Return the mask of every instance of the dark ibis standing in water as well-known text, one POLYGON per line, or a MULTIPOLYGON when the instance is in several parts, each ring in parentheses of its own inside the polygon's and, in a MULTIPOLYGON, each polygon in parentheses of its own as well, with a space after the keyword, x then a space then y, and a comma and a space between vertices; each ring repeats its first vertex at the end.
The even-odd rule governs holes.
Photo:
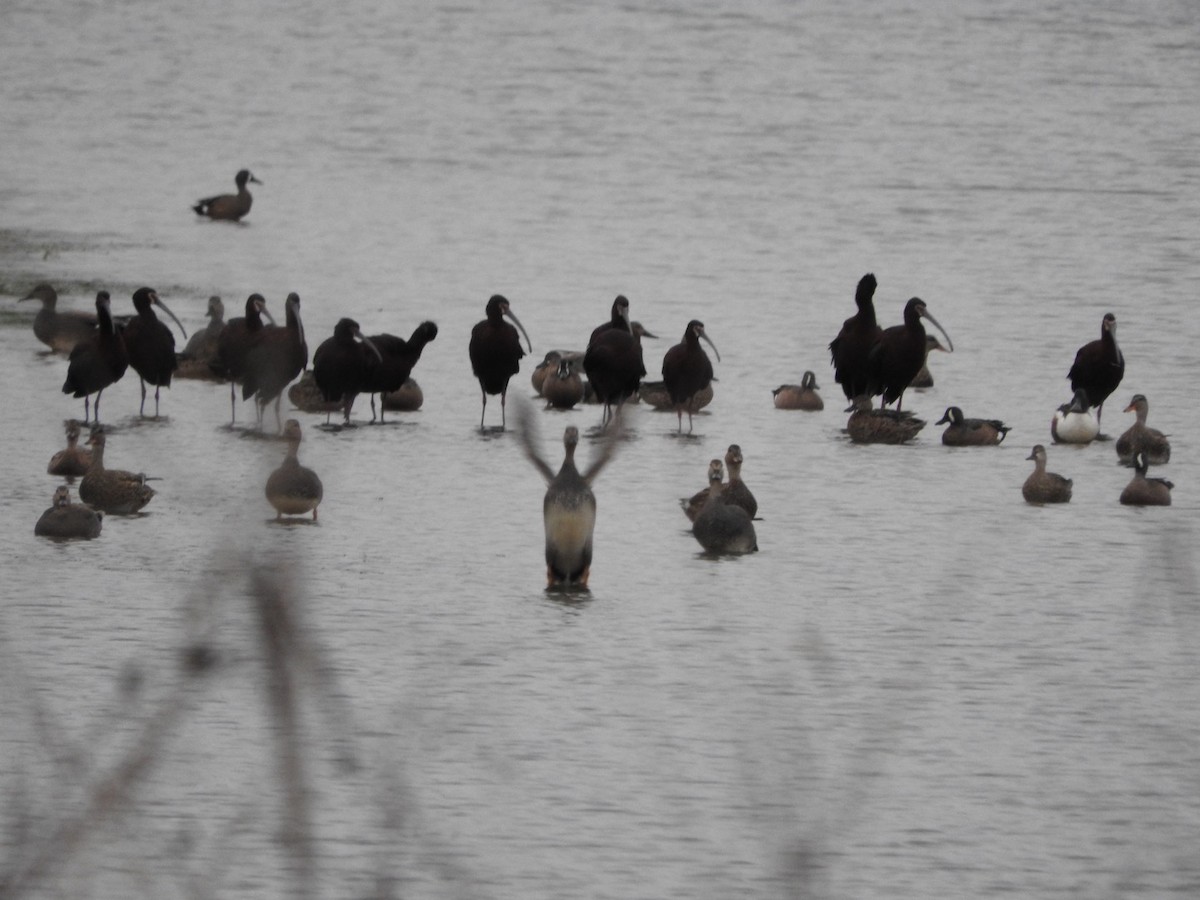
POLYGON ((252 196, 246 188, 247 182, 262 184, 249 170, 242 169, 234 178, 238 193, 218 195, 200 200, 192 207, 197 214, 216 220, 238 221, 249 212, 252 204, 252 196))
POLYGON ((341 402, 345 423, 349 423, 351 410, 356 396, 366 388, 368 370, 372 362, 382 362, 382 355, 372 341, 363 335, 357 322, 348 318, 342 318, 336 323, 333 336, 322 342, 313 356, 313 375, 326 402, 341 402))
POLYGON ((921 319, 928 319, 946 338, 948 351, 954 350, 949 336, 927 309, 925 302, 915 297, 907 302, 904 311, 904 324, 885 329, 879 336, 870 353, 871 376, 867 391, 871 396, 882 395, 882 406, 895 402, 898 410, 902 410, 902 395, 924 364, 927 352, 926 335, 921 319))
POLYGON ((94 335, 76 344, 70 354, 67 376, 62 389, 63 393, 85 398, 85 425, 89 420, 89 400, 91 394, 95 394, 95 422, 99 423, 99 402, 103 389, 121 379, 130 363, 122 334, 115 327, 111 314, 109 293, 101 290, 95 300, 98 326, 94 335))
POLYGON ((283 429, 278 408, 283 391, 308 364, 308 352, 300 311, 300 297, 293 291, 285 301, 286 322, 284 327, 264 329, 261 336, 248 351, 245 360, 242 394, 244 400, 255 396, 259 427, 261 431, 266 404, 274 400, 278 431, 283 429))
POLYGON ((856 291, 857 313, 844 321, 842 328, 829 346, 836 381, 841 384, 847 399, 851 400, 869 390, 871 369, 870 364, 870 351, 883 332, 877 323, 873 299, 877 284, 875 276, 869 272, 860 279, 856 291))
MULTIPOLYGON (((368 358, 368 366, 361 391, 371 394, 372 423, 376 418, 374 394, 398 391, 409 378, 426 345, 434 340, 438 333, 437 325, 430 320, 419 324, 408 340, 387 333, 372 335, 369 339, 379 352, 381 359, 368 358)), ((381 424, 384 419, 384 405, 381 397, 379 417, 381 424)))
POLYGON ((79 341, 90 338, 96 333, 97 323, 96 316, 89 312, 73 310, 62 312, 57 311, 57 293, 51 285, 43 283, 37 285, 30 293, 18 301, 37 300, 43 305, 34 318, 33 329, 36 338, 56 352, 69 353, 79 341))
POLYGON ((235 317, 227 322, 220 333, 217 343, 217 374, 230 379, 231 409, 231 425, 236 419, 236 386, 243 380, 245 373, 245 363, 248 353, 264 333, 263 315, 273 322, 262 295, 254 293, 247 298, 244 317, 235 317))
POLYGON ((614 300, 611 309, 610 320, 594 328, 589 338, 589 346, 604 332, 614 329, 626 332, 631 332, 630 316, 629 312, 630 302, 624 295, 618 295, 614 300))
POLYGON ((500 394, 502 411, 502 429, 506 426, 505 411, 507 387, 511 377, 519 372, 519 360, 524 354, 520 344, 518 329, 532 352, 531 343, 524 328, 512 312, 509 301, 499 294, 491 296, 486 306, 486 318, 475 325, 472 331, 468 349, 473 372, 481 385, 482 401, 480 429, 483 430, 488 394, 500 394), (516 327, 503 320, 508 317, 516 327))
POLYGON ((1125 366, 1124 358, 1116 339, 1117 322, 1113 313, 1108 313, 1103 317, 1100 338, 1084 345, 1078 351, 1068 375, 1073 391, 1082 390, 1086 392, 1088 404, 1096 409, 1096 419, 1099 426, 1104 401, 1119 385, 1123 377, 1125 366))
POLYGON ((720 361, 719 352, 707 335, 703 324, 696 319, 688 323, 681 342, 670 348, 664 356, 662 367, 663 381, 677 414, 680 434, 682 430, 682 413, 687 410, 689 418, 689 435, 692 431, 693 398, 711 384, 713 377, 712 363, 699 343, 701 339, 708 343, 720 361))
POLYGON ((622 294, 613 302, 611 320, 593 330, 583 361, 583 368, 597 400, 603 404, 602 426, 612 419, 614 405, 618 408, 631 396, 636 394, 646 372, 640 339, 642 335, 654 337, 643 329, 635 329, 629 319, 629 302, 622 294))
POLYGON ((181 330, 185 339, 187 335, 179 321, 160 299, 153 288, 141 287, 132 296, 137 315, 126 324, 123 334, 130 365, 138 373, 141 383, 141 402, 139 414, 143 416, 147 382, 155 386, 155 419, 159 414, 159 391, 162 386, 170 387, 173 373, 178 366, 175 350, 175 340, 169 328, 160 321, 154 311, 154 305, 162 308, 181 330))

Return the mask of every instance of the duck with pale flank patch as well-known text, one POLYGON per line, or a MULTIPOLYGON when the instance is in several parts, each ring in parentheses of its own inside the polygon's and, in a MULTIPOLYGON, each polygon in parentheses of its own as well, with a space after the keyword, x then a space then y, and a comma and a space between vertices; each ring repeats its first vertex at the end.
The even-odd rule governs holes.
POLYGON ((955 405, 947 408, 943 416, 936 424, 948 424, 942 435, 942 443, 947 446, 986 446, 1000 444, 1011 428, 999 420, 992 420, 964 417, 962 410, 955 405))
POLYGON ((1162 465, 1169 462, 1171 450, 1169 440, 1165 434, 1146 425, 1149 406, 1147 398, 1141 394, 1135 394, 1124 412, 1136 412, 1136 422, 1116 440, 1116 451, 1120 462, 1125 465, 1132 465, 1134 457, 1139 450, 1145 452, 1148 462, 1153 465, 1162 465))
POLYGON ((90 338, 97 332, 98 320, 94 313, 79 310, 57 311, 58 296, 55 289, 45 282, 34 287, 29 294, 17 301, 39 300, 42 305, 34 319, 33 326, 35 337, 53 351, 69 354, 77 343, 90 338))
POLYGON ((84 424, 89 423, 89 403, 91 395, 95 393, 94 422, 99 423, 99 403, 103 390, 120 379, 128 368, 129 360, 123 336, 116 328, 111 314, 109 293, 105 291, 99 291, 95 301, 98 325, 95 334, 77 343, 70 353, 66 379, 61 392, 85 399, 85 413, 84 424))
POLYGON ((758 551, 755 528, 748 513, 739 505, 722 501, 723 487, 722 483, 723 467, 720 460, 712 460, 709 465, 709 478, 710 490, 708 499, 693 524, 692 533, 705 551, 711 554, 743 554, 758 551))
POLYGON ((35 525, 34 535, 62 540, 69 539, 93 539, 101 534, 103 513, 81 504, 72 504, 70 496, 70 489, 65 485, 61 485, 54 493, 51 507, 44 511, 35 525))
POLYGON ((945 346, 940 343, 936 336, 926 333, 926 352, 925 361, 921 368, 911 381, 909 387, 917 389, 926 389, 934 386, 934 380, 928 366, 929 353, 934 350, 949 352, 945 346))
POLYGON ((682 340, 668 350, 663 359, 662 368, 663 381, 669 394, 678 419, 678 433, 682 434, 682 415, 686 411, 689 417, 689 435, 693 430, 692 415, 698 410, 695 397, 712 384, 713 376, 713 365, 700 344, 703 339, 713 350, 719 362, 720 358, 719 352, 707 334, 703 323, 697 320, 691 320, 686 327, 682 340))
POLYGON ((865 394, 857 397, 846 411, 851 413, 845 429, 852 442, 863 444, 902 444, 914 439, 926 424, 925 420, 918 418, 912 412, 886 409, 873 409, 871 398, 865 394))
POLYGON ((154 311, 155 306, 163 309, 179 328, 186 340, 187 336, 182 325, 168 307, 163 303, 154 289, 142 286, 133 295, 133 301, 137 315, 125 325, 123 336, 131 367, 138 373, 141 386, 141 403, 138 415, 143 416, 147 382, 155 387, 155 418, 159 417, 159 391, 162 386, 170 387, 172 376, 178 364, 175 353, 175 340, 170 329, 160 321, 154 311))
POLYGON ((288 445, 285 457, 280 466, 269 476, 265 488, 265 496, 277 512, 276 521, 281 521, 286 516, 304 516, 311 512, 313 523, 318 520, 318 507, 323 497, 323 485, 316 473, 300 464, 298 458, 298 449, 302 439, 302 431, 299 421, 290 418, 284 425, 283 436, 288 445))
POLYGON ((1051 434, 1056 443, 1088 444, 1099 435, 1099 422, 1090 410, 1086 392, 1082 388, 1076 390, 1071 402, 1060 406, 1051 419, 1051 434))
POLYGON ((572 408, 583 400, 584 394, 583 380, 576 366, 578 361, 564 355, 559 359, 554 371, 543 380, 541 393, 550 407, 563 410, 572 408))
POLYGON ((506 395, 509 381, 519 370, 519 361, 525 354, 519 338, 523 335, 531 353, 533 348, 524 327, 512 312, 510 301, 497 293, 489 299, 485 309, 486 318, 473 327, 468 348, 468 353, 473 373, 480 383, 482 399, 480 430, 484 430, 487 396, 500 395, 502 418, 501 430, 506 427, 506 395), (505 317, 513 323, 505 322, 505 317))
POLYGON ((147 478, 144 474, 105 468, 104 455, 106 436, 102 427, 93 430, 87 442, 92 448, 92 464, 80 483, 79 492, 80 498, 90 506, 111 515, 134 515, 146 506, 157 492, 146 484, 147 478))
POLYGON ((236 194, 228 194, 218 195, 199 200, 192 208, 199 215, 215 220, 238 221, 250 211, 253 199, 246 187, 247 183, 263 184, 249 170, 243 169, 235 175, 236 194))
POLYGON ((1137 451, 1134 456, 1135 475, 1120 495, 1120 503, 1124 505, 1157 506, 1171 506, 1171 491, 1174 485, 1170 480, 1146 477, 1149 466, 1146 451, 1137 451))
POLYGON ((903 394, 924 364, 927 353, 926 334, 921 319, 927 319, 946 337, 948 351, 953 351, 952 340, 929 311, 925 302, 915 296, 905 304, 903 324, 884 329, 871 348, 868 362, 870 371, 868 391, 872 396, 881 395, 883 407, 895 402, 897 410, 901 410, 903 394))
POLYGON ((213 295, 208 300, 205 316, 208 320, 206 327, 200 331, 194 332, 183 350, 177 356, 176 378, 196 379, 212 381, 221 380, 214 370, 215 365, 219 370, 218 342, 225 325, 223 302, 219 296, 213 295))
POLYGON ((1034 472, 1029 475, 1022 487, 1022 493, 1025 500, 1032 504, 1061 503, 1069 502, 1072 495, 1072 480, 1061 475, 1046 471, 1047 457, 1045 446, 1039 444, 1034 446, 1028 459, 1033 460, 1035 464, 1034 472))
POLYGON ((324 413, 328 415, 341 409, 341 400, 331 401, 326 401, 321 390, 317 384, 312 369, 302 373, 301 378, 288 388, 288 399, 296 409, 308 413, 324 413))
POLYGON ((568 425, 563 434, 564 458, 557 472, 540 456, 536 444, 536 424, 527 404, 519 404, 518 409, 518 434, 525 454, 546 481, 547 487, 543 502, 544 529, 548 587, 587 588, 593 554, 593 541, 597 506, 592 484, 603 468, 612 458, 619 443, 619 428, 610 431, 597 456, 583 473, 575 465, 575 453, 579 438, 578 428, 568 425))
POLYGON ((817 411, 823 410, 824 406, 823 400, 818 392, 820 386, 816 384, 815 374, 811 371, 805 371, 800 384, 784 384, 773 390, 774 404, 777 409, 790 410, 817 411))
POLYGON ((69 479, 84 475, 91 466, 92 454, 84 447, 77 446, 81 431, 80 423, 76 420, 70 419, 65 421, 67 447, 54 453, 47 467, 48 474, 64 477, 69 479))
POLYGON ((1125 366, 1123 354, 1116 340, 1117 322, 1113 313, 1106 313, 1102 320, 1101 337, 1084 345, 1078 350, 1072 366, 1068 373, 1073 391, 1084 391, 1088 405, 1096 409, 1096 421, 1099 428, 1104 400, 1119 386, 1123 377, 1125 366))

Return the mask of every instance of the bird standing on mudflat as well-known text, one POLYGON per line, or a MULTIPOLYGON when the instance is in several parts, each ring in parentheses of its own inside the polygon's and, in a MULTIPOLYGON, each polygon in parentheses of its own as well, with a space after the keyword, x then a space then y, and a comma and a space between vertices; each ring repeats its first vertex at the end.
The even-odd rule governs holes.
POLYGON ((180 322, 152 288, 142 286, 133 295, 133 303, 138 314, 125 325, 123 336, 131 367, 138 373, 141 384, 141 404, 138 413, 143 416, 147 382, 155 386, 155 418, 159 417, 159 391, 162 386, 170 387, 172 376, 178 364, 175 352, 175 340, 170 329, 158 320, 153 308, 157 306, 164 310, 180 329, 186 339, 186 332, 180 322))
POLYGON ((678 420, 678 432, 682 434, 682 415, 686 411, 689 417, 689 434, 692 434, 692 416, 695 409, 693 402, 694 397, 711 384, 713 377, 712 363, 699 343, 701 339, 708 343, 720 362, 719 352, 707 335, 703 323, 691 319, 686 328, 681 342, 670 348, 664 356, 662 367, 663 382, 671 398, 678 420))
POLYGON ((95 300, 98 326, 96 332, 90 337, 77 343, 70 353, 66 379, 61 392, 85 399, 85 425, 89 420, 89 402, 91 394, 95 394, 95 422, 99 423, 99 403, 103 389, 119 380, 124 374, 130 362, 122 334, 116 329, 111 314, 109 293, 105 291, 99 291, 95 300))
POLYGON ((1123 377, 1125 366, 1124 358, 1116 339, 1117 322, 1113 313, 1106 313, 1102 320, 1101 337, 1084 345, 1078 350, 1068 376, 1073 391, 1084 390, 1089 406, 1096 408, 1096 421, 1099 428, 1104 400, 1119 386, 1123 377))
POLYGON ((192 208, 199 215, 208 217, 215 220, 238 221, 250 211, 253 199, 246 187, 247 182, 262 184, 249 170, 239 170, 235 178, 238 193, 218 195, 200 200, 192 208))
POLYGON ((1046 471, 1047 457, 1045 446, 1039 444, 1033 447, 1028 459, 1035 461, 1035 469, 1024 482, 1022 492, 1024 499, 1029 503, 1037 504, 1070 502, 1072 494, 1072 480, 1058 474, 1046 471))
POLYGON ((498 293, 491 297, 486 306, 486 318, 473 327, 468 348, 473 373, 480 383, 482 398, 480 430, 484 429, 487 395, 500 395, 502 412, 502 429, 506 427, 506 394, 509 381, 519 370, 519 361, 524 355, 520 342, 520 335, 524 336, 531 353, 532 347, 524 328, 512 312, 510 302, 498 293), (504 318, 510 319, 515 325, 505 322, 504 318))
POLYGON ((37 300, 43 305, 34 318, 33 327, 35 337, 55 352, 69 353, 79 341, 93 337, 97 328, 97 318, 95 314, 81 310, 57 311, 57 293, 51 285, 43 283, 36 285, 30 293, 18 301, 37 300))
POLYGON ((265 487, 265 495, 277 512, 276 521, 282 520, 284 516, 302 516, 311 511, 314 523, 318 518, 317 508, 323 497, 323 486, 316 473, 300 464, 298 460, 298 448, 302 438, 301 425, 296 419, 288 419, 284 426, 283 437, 288 441, 288 448, 283 462, 269 477, 265 487))
POLYGON ((60 539, 93 539, 101 534, 103 513, 84 505, 71 503, 69 487, 62 485, 54 493, 51 507, 44 511, 35 525, 34 533, 38 536, 60 539))

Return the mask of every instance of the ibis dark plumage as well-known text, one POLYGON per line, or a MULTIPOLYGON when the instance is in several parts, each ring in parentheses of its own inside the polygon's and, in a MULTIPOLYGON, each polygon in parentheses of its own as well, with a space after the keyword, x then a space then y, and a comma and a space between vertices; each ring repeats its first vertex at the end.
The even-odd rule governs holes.
POLYGON ((719 352, 706 333, 703 323, 694 319, 688 323, 680 343, 673 346, 665 354, 662 365, 663 381, 678 417, 678 430, 682 434, 682 415, 686 411, 689 417, 689 435, 692 431, 693 398, 712 383, 713 375, 712 363, 700 344, 702 338, 713 350, 719 362, 720 358, 719 352))
MULTIPOLYGON (((378 350, 381 358, 368 357, 368 364, 362 391, 371 394, 372 421, 376 420, 374 393, 384 394, 399 390, 409 378, 425 347, 437 337, 438 331, 437 325, 430 320, 418 324, 408 340, 386 333, 371 336, 370 341, 378 350)), ((381 396, 379 415, 380 422, 384 421, 384 404, 381 396)))
POLYGON ((382 356, 371 340, 363 335, 357 322, 348 318, 342 318, 336 323, 333 335, 321 343, 313 356, 313 372, 316 383, 326 402, 341 402, 345 423, 349 424, 351 411, 356 396, 364 390, 370 365, 382 361, 382 356))
POLYGON ((510 302, 499 294, 491 296, 486 306, 486 318, 475 325, 472 330, 468 348, 473 373, 480 383, 482 396, 480 429, 483 429, 488 395, 500 395, 502 411, 502 428, 506 426, 505 411, 507 387, 510 379, 519 371, 519 361, 524 354, 520 342, 520 335, 524 336, 531 353, 531 343, 522 325, 512 312, 510 302), (503 321, 509 318, 513 324, 503 321))
POLYGON ((1124 358, 1116 339, 1117 324, 1116 317, 1110 312, 1103 317, 1100 338, 1084 345, 1078 350, 1068 376, 1073 391, 1082 390, 1086 393, 1088 404, 1096 409, 1096 420, 1099 427, 1104 401, 1119 385, 1123 377, 1125 366, 1124 358))
POLYGON ((300 310, 300 296, 292 291, 285 301, 285 325, 281 328, 264 329, 260 338, 248 351, 245 360, 242 394, 244 400, 255 397, 260 430, 266 406, 274 399, 277 430, 282 430, 279 412, 279 406, 283 390, 298 376, 308 363, 308 352, 300 310))
POLYGON ((99 402, 103 389, 116 382, 124 375, 129 363, 129 359, 122 334, 116 329, 111 314, 109 293, 101 290, 96 297, 97 330, 94 335, 76 344, 70 353, 67 376, 62 389, 63 393, 85 398, 85 425, 89 420, 89 396, 95 394, 95 422, 99 423, 99 402))
POLYGON ((622 294, 614 300, 610 321, 593 330, 583 360, 583 367, 596 400, 603 404, 602 424, 606 424, 613 416, 615 407, 619 408, 625 401, 638 392, 641 381, 646 374, 641 337, 655 337, 629 320, 629 302, 622 294))
POLYGON ((870 383, 871 370, 869 361, 870 351, 883 331, 878 325, 873 299, 877 284, 875 276, 869 272, 861 278, 856 289, 856 313, 844 321, 841 329, 829 346, 836 382, 841 384, 847 400, 868 392, 870 383))
POLYGON ((823 410, 825 404, 819 393, 819 386, 816 382, 815 375, 812 371, 807 371, 803 374, 801 384, 785 384, 773 390, 774 405, 777 409, 792 410, 817 411, 823 410))
POLYGON ((141 382, 141 403, 139 412, 143 417, 147 382, 155 386, 155 418, 159 416, 159 392, 161 387, 170 387, 172 376, 178 364, 175 352, 175 340, 170 329, 158 319, 154 311, 155 306, 161 308, 178 326, 186 339, 187 335, 180 322, 152 288, 142 286, 133 295, 133 301, 137 315, 126 324, 123 334, 130 365, 138 374, 141 382))
POLYGON ((898 410, 902 410, 902 399, 904 392, 924 364, 926 356, 926 334, 921 319, 928 319, 946 338, 948 351, 954 350, 948 335, 928 310, 924 301, 915 297, 907 302, 904 311, 904 324, 884 329, 873 345, 869 355, 870 379, 867 391, 871 396, 882 395, 882 406, 895 402, 898 410))
POLYGON ((231 409, 231 424, 236 421, 236 386, 244 380, 246 359, 251 349, 261 338, 264 332, 263 315, 273 322, 266 306, 266 302, 261 294, 253 293, 246 300, 244 317, 235 317, 227 322, 219 335, 217 345, 217 363, 215 367, 219 374, 230 380, 231 409))
POLYGON ((69 354, 76 344, 93 336, 97 328, 97 317, 92 313, 80 310, 57 311, 58 294, 50 284, 43 283, 36 285, 30 293, 18 301, 38 300, 43 305, 34 318, 33 329, 36 338, 54 351, 69 354))
POLYGON ((258 184, 263 184, 248 170, 242 169, 235 175, 236 194, 228 194, 218 195, 199 200, 193 207, 196 214, 216 220, 238 221, 250 211, 253 199, 246 187, 247 182, 258 184))

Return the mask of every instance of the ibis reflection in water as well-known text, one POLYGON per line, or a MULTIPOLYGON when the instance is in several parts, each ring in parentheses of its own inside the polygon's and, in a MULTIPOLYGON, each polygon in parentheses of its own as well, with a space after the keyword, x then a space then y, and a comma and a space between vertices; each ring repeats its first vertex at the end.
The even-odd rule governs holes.
POLYGON ((710 385, 713 379, 713 366, 699 342, 703 339, 713 350, 719 362, 720 356, 719 351, 708 336, 702 322, 692 319, 686 327, 682 340, 668 350, 663 359, 662 368, 663 380, 677 414, 678 432, 682 434, 682 415, 686 411, 689 418, 689 435, 693 431, 692 417, 695 410, 694 397, 710 385))
POLYGON ((472 328, 468 351, 473 373, 480 383, 482 397, 480 430, 483 430, 488 395, 499 395, 501 400, 502 428, 506 427, 506 397, 509 380, 519 371, 519 360, 525 355, 520 343, 520 336, 524 336, 531 353, 532 347, 528 336, 520 322, 512 312, 510 302, 497 293, 489 299, 485 309, 486 318, 472 328), (514 324, 504 321, 506 317, 514 324))
POLYGON ((1084 391, 1089 406, 1096 408, 1096 422, 1099 429, 1103 403, 1119 385, 1123 377, 1125 366, 1124 358, 1116 339, 1117 321, 1113 313, 1106 313, 1102 320, 1100 338, 1090 342, 1079 348, 1068 376, 1073 391, 1084 391))
POLYGON ((36 338, 52 350, 61 353, 69 353, 79 341, 89 339, 95 334, 98 322, 96 314, 79 310, 57 311, 58 294, 49 283, 41 283, 18 301, 39 300, 42 306, 34 318, 33 329, 36 338))
POLYGON ((303 516, 310 512, 315 523, 318 518, 317 508, 323 498, 323 484, 314 471, 301 465, 298 459, 298 449, 302 439, 302 431, 299 421, 290 418, 283 427, 283 436, 288 445, 285 457, 280 466, 269 476, 265 488, 265 496, 277 512, 276 521, 282 520, 284 516, 303 516))
POLYGON ((85 399, 85 425, 89 420, 89 401, 92 394, 96 394, 94 408, 95 422, 99 423, 99 405, 102 391, 123 376, 129 364, 129 359, 123 337, 114 324, 111 313, 109 293, 100 290, 95 301, 98 325, 96 333, 75 345, 70 354, 66 379, 61 392, 85 399))
POLYGON ((153 307, 160 307, 176 324, 186 340, 187 335, 181 323, 151 287, 141 287, 133 295, 133 302, 137 315, 125 325, 123 336, 130 366, 138 373, 141 385, 141 400, 139 415, 144 416, 147 382, 155 387, 155 419, 159 416, 159 392, 161 387, 170 387, 172 376, 178 364, 175 352, 175 339, 169 328, 158 320, 153 307))
POLYGON ((248 170, 243 169, 236 174, 235 179, 237 190, 236 194, 223 194, 201 199, 192 207, 198 215, 217 220, 238 221, 250 211, 253 199, 246 187, 247 182, 258 184, 263 184, 248 170))
POLYGON ((1030 504, 1062 503, 1069 502, 1072 495, 1072 480, 1059 474, 1047 471, 1047 454, 1044 445, 1038 444, 1033 447, 1027 459, 1035 461, 1035 471, 1029 475, 1023 485, 1022 492, 1024 499, 1030 504))
POLYGON ((101 534, 103 513, 95 510, 86 505, 72 503, 69 489, 65 484, 56 489, 52 499, 52 504, 40 517, 35 525, 34 535, 62 540, 69 539, 93 539, 101 534))
POLYGON ((1149 407, 1147 398, 1141 394, 1135 394, 1124 411, 1136 413, 1136 422, 1120 436, 1116 442, 1116 450, 1120 463, 1132 466, 1136 452, 1145 452, 1149 464, 1160 465, 1169 463, 1171 451, 1169 440, 1163 432, 1146 426, 1149 407))
POLYGON ((527 403, 517 405, 519 439, 526 456, 548 483, 543 505, 547 581, 549 587, 587 587, 593 553, 593 541, 597 504, 591 485, 602 469, 613 457, 620 438, 620 430, 615 428, 607 433, 596 457, 581 474, 574 460, 579 438, 578 428, 567 426, 563 434, 564 458, 557 472, 541 456, 537 446, 537 430, 532 412, 527 403))

